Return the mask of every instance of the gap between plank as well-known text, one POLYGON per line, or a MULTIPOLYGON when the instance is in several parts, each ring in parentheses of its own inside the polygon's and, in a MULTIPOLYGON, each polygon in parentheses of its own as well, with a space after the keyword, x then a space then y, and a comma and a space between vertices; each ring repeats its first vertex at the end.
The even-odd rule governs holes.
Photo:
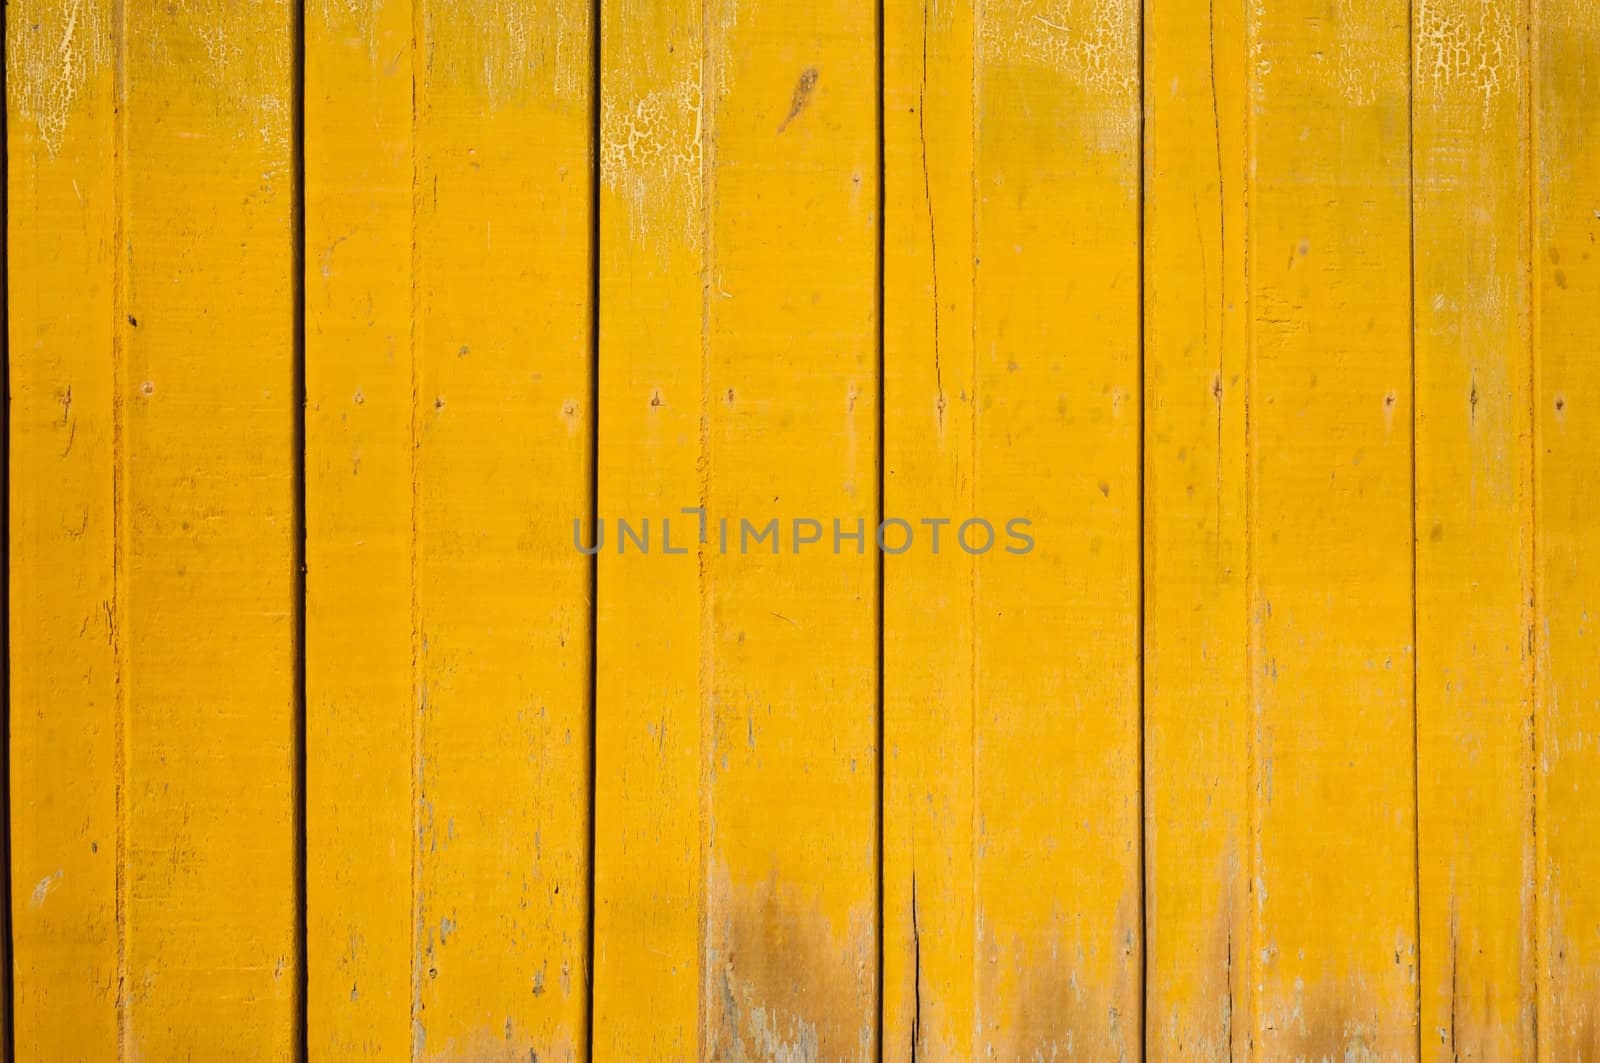
POLYGON ((1146 1058, 1149 1038, 1147 1019, 1150 987, 1148 950, 1150 871, 1148 867, 1147 820, 1147 674, 1146 662, 1147 615, 1146 610, 1148 501, 1146 472, 1148 383, 1146 377, 1146 280, 1145 229, 1147 202, 1146 171, 1148 123, 1145 70, 1146 62, 1148 13, 1142 4, 1139 11, 1137 86, 1139 91, 1136 240, 1137 246, 1138 305, 1136 345, 1137 375, 1140 386, 1137 438, 1138 555, 1137 636, 1138 746, 1137 751, 1138 815, 1137 864, 1139 879, 1139 948, 1138 965, 1140 981, 1136 1027, 1140 1037, 1140 1058, 1146 1058))
MULTIPOLYGON (((602 155, 601 146, 603 0, 592 0, 590 13, 589 192, 589 357, 590 397, 588 511, 589 528, 599 527, 600 415, 600 299, 601 287, 600 266, 601 240, 600 207, 602 155)), ((598 879, 596 871, 598 816, 598 574, 599 550, 587 558, 588 631, 589 649, 587 682, 588 718, 588 826, 585 863, 587 908, 584 965, 585 988, 584 1040, 586 1057, 592 1062, 594 1055, 596 892, 598 879)))
POLYGON ((14 1054, 15 1027, 13 965, 15 946, 11 917, 10 742, 11 698, 10 671, 10 599, 9 576, 11 552, 10 530, 9 389, 10 378, 8 241, 9 233, 9 173, 8 130, 9 92, 4 20, 0 18, 0 184, 5 190, 0 202, 0 343, 4 350, 6 401, 0 404, 0 439, 4 439, 6 460, 0 464, 0 539, 4 544, 4 558, 0 565, 0 636, 5 642, 0 657, 0 686, 3 690, 3 704, 0 708, 0 821, 0 862, 3 866, 3 880, 0 884, 0 1016, 0 1059, 10 1063, 14 1054))
POLYGON ((308 834, 307 781, 307 581, 306 324, 305 276, 306 182, 305 149, 305 27, 304 4, 294 4, 291 15, 291 192, 293 340, 293 449, 298 462, 293 472, 293 545, 294 613, 293 617, 294 669, 293 748, 294 752, 293 803, 296 844, 294 856, 295 908, 295 946, 298 954, 294 1007, 296 1028, 291 1043, 297 1060, 308 1060, 309 1032, 308 834))
MULTIPOLYGON (((883 0, 876 0, 874 11, 876 100, 874 116, 877 178, 875 232, 875 331, 878 402, 876 412, 877 422, 876 515, 879 526, 885 518, 886 484, 886 409, 888 394, 885 349, 885 262, 886 214, 885 87, 885 13, 883 0)), ((875 983, 877 1020, 874 1029, 874 1055, 882 1063, 884 1057, 885 993, 884 985, 886 916, 885 907, 885 774, 886 768, 885 685, 885 558, 882 549, 874 551, 876 598, 875 780, 876 874, 874 885, 878 929, 874 939, 876 972, 875 983)), ((910 1054, 914 1061, 917 1049, 914 1038, 910 1054)))

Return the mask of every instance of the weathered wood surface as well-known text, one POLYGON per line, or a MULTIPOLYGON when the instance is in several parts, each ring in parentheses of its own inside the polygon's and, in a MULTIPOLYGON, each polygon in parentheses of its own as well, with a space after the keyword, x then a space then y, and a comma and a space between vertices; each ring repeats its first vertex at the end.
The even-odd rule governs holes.
POLYGON ((1600 523, 1589 486, 1600 441, 1600 10, 1588 0, 1022 0, 827 0, 323 0, 259 4, 12 0, 5 15, 10 991, 3 1016, 17 1058, 848 1059, 1600 1059, 1600 652, 1600 523))

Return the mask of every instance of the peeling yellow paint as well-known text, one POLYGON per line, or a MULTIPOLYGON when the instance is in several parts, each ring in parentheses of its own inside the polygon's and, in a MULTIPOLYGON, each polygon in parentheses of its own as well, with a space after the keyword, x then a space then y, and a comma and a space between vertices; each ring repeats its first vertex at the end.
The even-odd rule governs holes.
POLYGON ((426 67, 440 82, 468 91, 491 111, 528 105, 582 107, 589 97, 590 40, 589 9, 565 3, 541 3, 534 0, 441 0, 433 4, 419 1, 422 10, 421 41, 426 67))
POLYGON ((1135 89, 1138 83, 1137 67, 1131 67, 1125 59, 1138 44, 1139 9, 1121 0, 1020 0, 1016 4, 985 3, 979 18, 980 39, 986 51, 997 59, 1043 64, 1072 79, 1081 90, 1107 93, 1135 89))
POLYGON ((18 0, 7 6, 6 23, 7 40, 6 67, 8 94, 21 120, 34 122, 45 149, 53 157, 60 149, 67 125, 88 82, 111 61, 111 42, 108 7, 93 0, 18 0))
POLYGON ((1424 92, 1432 82, 1448 88, 1456 83, 1469 84, 1487 108, 1500 93, 1520 83, 1524 70, 1517 53, 1522 49, 1523 21, 1519 12, 1495 0, 1478 0, 1474 5, 1443 0, 1418 0, 1415 18, 1418 77, 1424 92))
POLYGON ((674 84, 650 90, 624 103, 609 94, 602 101, 600 167, 605 184, 629 204, 630 237, 644 243, 663 228, 655 219, 674 219, 674 238, 684 240, 691 251, 700 247, 702 196, 701 176, 704 132, 701 70, 686 70, 674 84))

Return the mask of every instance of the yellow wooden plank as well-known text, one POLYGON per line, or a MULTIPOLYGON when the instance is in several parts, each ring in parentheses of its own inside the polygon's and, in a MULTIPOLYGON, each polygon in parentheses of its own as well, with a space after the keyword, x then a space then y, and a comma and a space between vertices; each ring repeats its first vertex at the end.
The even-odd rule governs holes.
POLYGON ((1417 918, 1414 818, 1413 611, 1408 12, 1404 3, 1299 0, 1256 10, 1250 27, 1251 121, 1249 280, 1251 347, 1249 471, 1252 734, 1253 898, 1257 925, 1250 951, 1256 1049, 1266 1057, 1405 1058, 1417 1052, 1417 918))
POLYGON ((182 0, 166 5, 129 5, 124 11, 121 235, 116 252, 122 279, 118 394, 118 628, 124 657, 126 953, 120 988, 127 1057, 284 1059, 296 1041, 300 962, 297 929, 296 403, 293 117, 294 8, 284 1, 243 7, 217 0, 182 0))
POLYGON ((705 503, 712 526, 707 568, 707 736, 706 1049, 717 1058, 867 1058, 875 1055, 877 1016, 877 568, 870 542, 878 512, 877 189, 877 37, 873 7, 845 0, 713 2, 707 13, 709 139, 705 503), (741 555, 743 521, 760 530, 776 518, 783 552, 753 544, 741 555), (813 518, 825 526, 824 542, 792 552, 793 520, 813 518), (869 541, 832 552, 833 520, 851 535, 863 526, 869 541), (720 519, 731 522, 730 550, 720 552, 720 519))
POLYGON ((591 35, 589 4, 573 0, 544 4, 482 0, 425 0, 417 11, 414 450, 414 646, 418 683, 413 1052, 425 1058, 578 1058, 586 1054, 591 634, 590 562, 572 548, 570 519, 590 509, 593 379, 590 329, 591 35))
POLYGON ((120 805, 118 801, 121 727, 118 697, 114 388, 115 254, 117 214, 112 6, 109 2, 74 5, 31 0, 7 6, 8 261, 10 550, 9 554, 11 867, 15 1053, 21 1059, 115 1059, 118 1043, 120 805))
POLYGON ((1245 494, 1246 386, 1246 232, 1245 3, 1153 0, 1145 6, 1145 609, 1146 1034, 1149 1053, 1164 1058, 1245 1058, 1251 1031, 1247 954, 1250 947, 1248 796, 1249 773, 1245 494))
POLYGON ((920 544, 903 554, 884 558, 884 659, 883 1046, 886 1059, 955 1060, 975 1052, 973 837, 973 597, 975 562, 953 538, 960 523, 973 514, 973 105, 974 7, 927 0, 902 0, 884 5, 884 413, 885 513, 910 521, 920 544), (940 533, 939 553, 932 551, 934 530, 940 533))
POLYGON ((682 509, 702 506, 700 471, 703 401, 704 129, 704 42, 701 0, 608 0, 601 8, 599 439, 598 513, 608 527, 598 572, 594 1045, 596 1059, 624 1061, 701 1059, 704 778, 699 517, 682 509), (618 553, 618 519, 650 530, 649 552, 618 553))
POLYGON ((1439 1059, 1531 1059, 1534 1052, 1534 929, 1531 710, 1532 532, 1527 255, 1529 250, 1528 123, 1525 6, 1520 0, 1428 0, 1413 11, 1413 54, 1417 595, 1417 771, 1422 1054, 1439 1059))
POLYGON ((975 815, 979 1058, 1139 1058, 1142 1048, 1139 617, 1140 541, 1140 164, 1139 15, 1121 2, 1030 2, 984 4, 978 9, 975 138, 975 515, 996 523, 1030 518, 1036 547, 1020 557, 997 546, 979 558, 975 602, 975 815))
POLYGON ((1585 0, 1535 0, 1534 13, 1533 91, 1537 124, 1534 131, 1534 267, 1536 546, 1539 878, 1538 1037, 1541 1060, 1588 1059, 1600 1055, 1600 746, 1595 740, 1600 647, 1593 618, 1600 589, 1600 527, 1592 497, 1596 454, 1600 449, 1600 370, 1600 323, 1595 314, 1600 299, 1600 127, 1600 9, 1585 0))
POLYGON ((410 1053, 412 1033, 412 852, 416 688, 412 664, 412 322, 413 298, 412 7, 408 4, 308 4, 305 13, 306 580, 308 1045, 313 1058, 404 1057, 410 1053))

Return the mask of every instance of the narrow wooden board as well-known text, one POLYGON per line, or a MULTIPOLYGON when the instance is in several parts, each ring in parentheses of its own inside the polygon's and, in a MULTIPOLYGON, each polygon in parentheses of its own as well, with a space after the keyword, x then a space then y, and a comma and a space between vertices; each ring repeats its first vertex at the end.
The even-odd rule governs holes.
POLYGON ((1534 198, 1535 486, 1536 503, 1537 817, 1539 843, 1538 980, 1538 1044, 1540 1060, 1584 1059, 1600 1053, 1600 752, 1595 723, 1599 709, 1600 639, 1593 621, 1600 587, 1600 528, 1594 498, 1595 455, 1600 452, 1600 317, 1600 91, 1600 9, 1581 0, 1537 0, 1533 7, 1534 198))
POLYGON ((414 899, 412 891, 417 688, 413 658, 413 334, 414 288, 413 12, 410 4, 313 2, 305 8, 305 189, 306 563, 308 1046, 313 1057, 402 1057, 412 1046, 414 899))
POLYGON ((123 832, 120 819, 123 722, 119 697, 116 474, 118 458, 115 321, 118 307, 116 105, 111 2, 85 3, 71 10, 48 0, 29 0, 6 8, 7 251, 9 352, 9 624, 11 920, 15 1054, 22 1059, 117 1058, 123 832))
POLYGON ((1517 1060, 1534 1056, 1534 841, 1532 752, 1532 498, 1530 417, 1528 76, 1525 3, 1490 0, 1430 0, 1413 10, 1413 194, 1416 433, 1418 813, 1421 1045, 1423 1058, 1517 1060))
POLYGON ((421 1058, 582 1058, 587 1054, 592 638, 591 563, 571 546, 571 520, 591 509, 593 444, 591 5, 573 0, 544 4, 482 0, 419 0, 416 16, 416 124, 413 481, 413 652, 417 669, 412 1053, 421 1058))
POLYGON ((1298 0, 1256 10, 1250 28, 1249 457, 1252 743, 1252 892, 1256 924, 1250 955, 1255 1049, 1266 1057, 1409 1057, 1417 1051, 1417 933, 1414 728, 1411 288, 1408 9, 1396 0, 1361 5, 1298 0))
POLYGON ((117 334, 117 637, 123 717, 124 959, 119 985, 125 1057, 284 1059, 299 1038, 298 829, 298 389, 295 292, 294 7, 278 0, 244 8, 217 0, 186 0, 168 5, 127 5, 121 30, 120 230, 115 250, 121 296, 117 334))
POLYGON ((1247 231, 1246 4, 1235 1, 1152 0, 1145 7, 1144 361, 1145 403, 1145 700, 1146 1050, 1159 1058, 1246 1059, 1250 1044, 1249 733, 1246 481, 1247 231))
POLYGON ((975 561, 954 538, 974 504, 973 163, 974 6, 923 0, 899 0, 884 5, 885 238, 884 305, 885 514, 908 521, 914 535, 912 549, 884 559, 883 616, 884 659, 883 1043, 885 1059, 963 1060, 976 1051, 973 795, 975 561))
POLYGON ((715 1057, 865 1059, 876 1056, 878 1015, 878 569, 870 541, 878 518, 878 42, 873 8, 846 0, 717 0, 707 9, 708 228, 705 501, 712 544, 706 567, 706 860, 705 1049, 715 1057), (741 554, 744 521, 759 531, 776 518, 782 552, 754 542, 741 554), (792 552, 795 519, 821 521, 824 540, 792 552), (869 537, 832 550, 833 522, 869 537), (720 549, 720 521, 732 528, 728 552, 720 549))
POLYGON ((986 3, 978 8, 974 164, 974 517, 995 524, 997 544, 978 559, 975 597, 974 815, 978 1058, 1022 1059, 1074 1053, 1098 1059, 1137 1058, 1142 1054, 1142 927, 1140 829, 1140 578, 1141 502, 1139 13, 1134 7, 1108 3, 986 3), (1035 546, 1025 555, 1009 553, 1005 524, 1027 518, 1035 546))
MULTIPOLYGON (((601 9, 599 440, 598 516, 604 525, 597 604, 594 1058, 604 1061, 703 1059, 702 1014, 707 755, 701 686, 703 644, 701 519, 702 489, 705 287, 706 45, 700 0, 606 0, 601 9), (647 532, 647 548, 620 541, 619 520, 647 532)), ((593 545, 593 530, 584 530, 582 543, 593 545)))

